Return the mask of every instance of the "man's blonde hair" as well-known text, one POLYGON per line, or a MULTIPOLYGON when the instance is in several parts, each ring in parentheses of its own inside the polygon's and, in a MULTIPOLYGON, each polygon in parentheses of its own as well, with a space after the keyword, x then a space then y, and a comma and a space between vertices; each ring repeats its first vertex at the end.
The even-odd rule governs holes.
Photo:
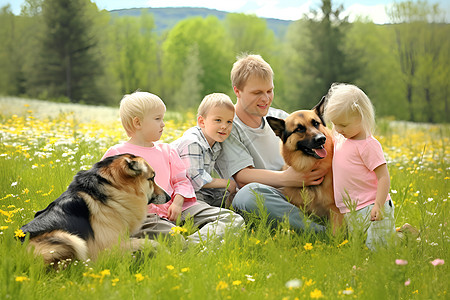
POLYGON ((147 113, 157 108, 162 107, 166 108, 164 102, 156 95, 146 92, 142 92, 138 91, 131 94, 127 94, 121 99, 120 104, 119 113, 122 124, 128 136, 130 136, 135 132, 135 128, 133 124, 133 119, 136 117, 142 120, 147 113))
POLYGON ((251 75, 266 80, 273 80, 274 73, 271 67, 260 55, 250 54, 243 54, 238 57, 236 62, 233 65, 231 72, 231 79, 232 87, 235 87, 242 91, 247 81, 251 75))
POLYGON ((235 109, 235 108, 233 103, 229 96, 223 93, 213 93, 205 96, 202 101, 198 108, 198 112, 197 116, 199 116, 206 117, 208 113, 212 108, 217 107, 224 107, 229 109, 233 111, 234 113, 235 109))
POLYGON ((341 83, 333 83, 331 86, 327 95, 327 100, 324 112, 324 118, 331 122, 336 119, 342 117, 348 118, 356 116, 361 118, 361 127, 365 133, 371 135, 375 129, 375 114, 373 106, 369 98, 361 89, 354 85, 341 83))

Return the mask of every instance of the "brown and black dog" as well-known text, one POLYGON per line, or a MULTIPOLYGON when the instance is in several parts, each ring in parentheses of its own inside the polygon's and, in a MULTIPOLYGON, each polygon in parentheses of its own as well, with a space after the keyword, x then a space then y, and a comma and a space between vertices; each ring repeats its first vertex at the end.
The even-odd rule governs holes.
POLYGON ((156 184, 154 171, 143 158, 128 154, 123 154, 106 158, 94 165, 91 169, 77 173, 66 191, 43 210, 37 212, 33 220, 21 227, 24 233, 30 234, 29 246, 35 254, 43 257, 45 263, 51 264, 70 259, 86 260, 88 258, 95 259, 100 251, 113 246, 121 240, 122 246, 130 250, 137 250, 141 249, 145 240, 141 239, 129 239, 128 235, 137 231, 141 226, 146 215, 148 202, 158 204, 167 202, 170 198, 165 191, 156 184))
POLYGON ((333 154, 333 143, 330 131, 325 125, 323 118, 323 113, 325 101, 324 96, 319 103, 311 110, 301 110, 294 112, 285 119, 280 119, 272 117, 267 117, 267 121, 275 133, 282 141, 281 152, 286 164, 284 168, 291 166, 297 171, 302 172, 307 172, 315 169, 324 167, 329 169, 321 184, 302 188, 292 187, 286 187, 282 188, 283 194, 288 198, 289 202, 302 209, 306 212, 321 217, 328 217, 334 226, 340 226, 342 222, 342 216, 335 204, 333 193, 333 183, 331 166, 333 154))

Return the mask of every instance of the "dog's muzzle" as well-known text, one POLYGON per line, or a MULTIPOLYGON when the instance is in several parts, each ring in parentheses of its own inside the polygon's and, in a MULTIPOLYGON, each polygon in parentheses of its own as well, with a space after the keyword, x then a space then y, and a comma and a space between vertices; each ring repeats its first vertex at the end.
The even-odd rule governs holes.
POLYGON ((322 159, 326 157, 327 156, 327 152, 324 147, 325 141, 326 143, 326 138, 324 134, 320 133, 320 134, 315 135, 313 139, 308 143, 306 145, 304 141, 299 141, 297 144, 297 148, 307 154, 317 159, 322 159))
POLYGON ((150 203, 157 204, 162 204, 166 203, 171 200, 171 198, 165 191, 164 194, 153 194, 151 198, 148 199, 148 204, 152 204, 150 203))

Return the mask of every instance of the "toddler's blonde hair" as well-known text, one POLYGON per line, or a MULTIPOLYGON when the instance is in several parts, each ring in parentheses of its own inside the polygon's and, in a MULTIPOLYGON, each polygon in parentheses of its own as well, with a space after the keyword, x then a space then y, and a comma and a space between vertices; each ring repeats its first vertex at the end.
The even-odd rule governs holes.
POLYGON ((375 115, 374 108, 369 98, 361 89, 354 85, 341 83, 333 83, 330 88, 327 95, 327 100, 324 112, 324 119, 331 122, 336 119, 341 117, 350 118, 359 116, 361 119, 361 126, 364 132, 369 135, 373 134, 375 127, 375 115))
POLYGON ((237 58, 238 60, 234 63, 231 72, 231 78, 232 88, 236 87, 240 90, 243 90, 247 81, 251 75, 266 80, 273 80, 274 73, 271 67, 260 55, 250 54, 243 54, 237 58))
POLYGON ((197 117, 199 116, 206 117, 208 113, 212 108, 220 106, 221 107, 227 108, 233 111, 234 113, 235 109, 234 104, 233 105, 232 101, 228 95, 221 93, 213 93, 205 96, 202 101, 198 108, 198 112, 197 117))
POLYGON ((129 137, 135 132, 135 128, 133 124, 133 119, 136 117, 142 120, 147 113, 155 109, 163 106, 165 111, 166 107, 164 103, 157 95, 145 92, 138 91, 131 94, 127 94, 121 99, 120 104, 119 113, 122 124, 126 132, 129 137))

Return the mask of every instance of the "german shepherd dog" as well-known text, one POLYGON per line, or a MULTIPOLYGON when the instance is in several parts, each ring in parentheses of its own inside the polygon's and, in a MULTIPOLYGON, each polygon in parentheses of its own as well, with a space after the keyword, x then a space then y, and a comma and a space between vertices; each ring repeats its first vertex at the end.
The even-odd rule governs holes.
POLYGON ((89 170, 78 172, 66 191, 44 209, 36 213, 33 220, 21 227, 24 233, 30 234, 29 249, 34 248, 34 253, 43 257, 45 263, 52 265, 56 263, 70 259, 86 260, 88 258, 95 259, 100 251, 119 243, 119 240, 123 241, 121 246, 135 251, 142 247, 145 240, 133 239, 128 239, 129 234, 136 232, 140 227, 146 215, 148 203, 163 204, 171 199, 165 191, 156 184, 154 171, 143 158, 128 154, 123 154, 106 158, 96 164, 89 170))
POLYGON ((321 167, 326 167, 330 170, 325 176, 321 184, 302 188, 292 187, 283 187, 282 190, 284 195, 288 198, 289 202, 309 213, 319 217, 327 217, 334 226, 340 226, 342 220, 342 216, 339 211, 334 202, 332 173, 331 168, 333 152, 333 142, 329 129, 327 128, 323 119, 323 113, 325 101, 325 97, 311 110, 301 110, 294 112, 284 120, 272 117, 266 118, 273 131, 282 140, 281 152, 286 164, 284 170, 289 166, 293 167, 296 171, 305 172, 321 167))

